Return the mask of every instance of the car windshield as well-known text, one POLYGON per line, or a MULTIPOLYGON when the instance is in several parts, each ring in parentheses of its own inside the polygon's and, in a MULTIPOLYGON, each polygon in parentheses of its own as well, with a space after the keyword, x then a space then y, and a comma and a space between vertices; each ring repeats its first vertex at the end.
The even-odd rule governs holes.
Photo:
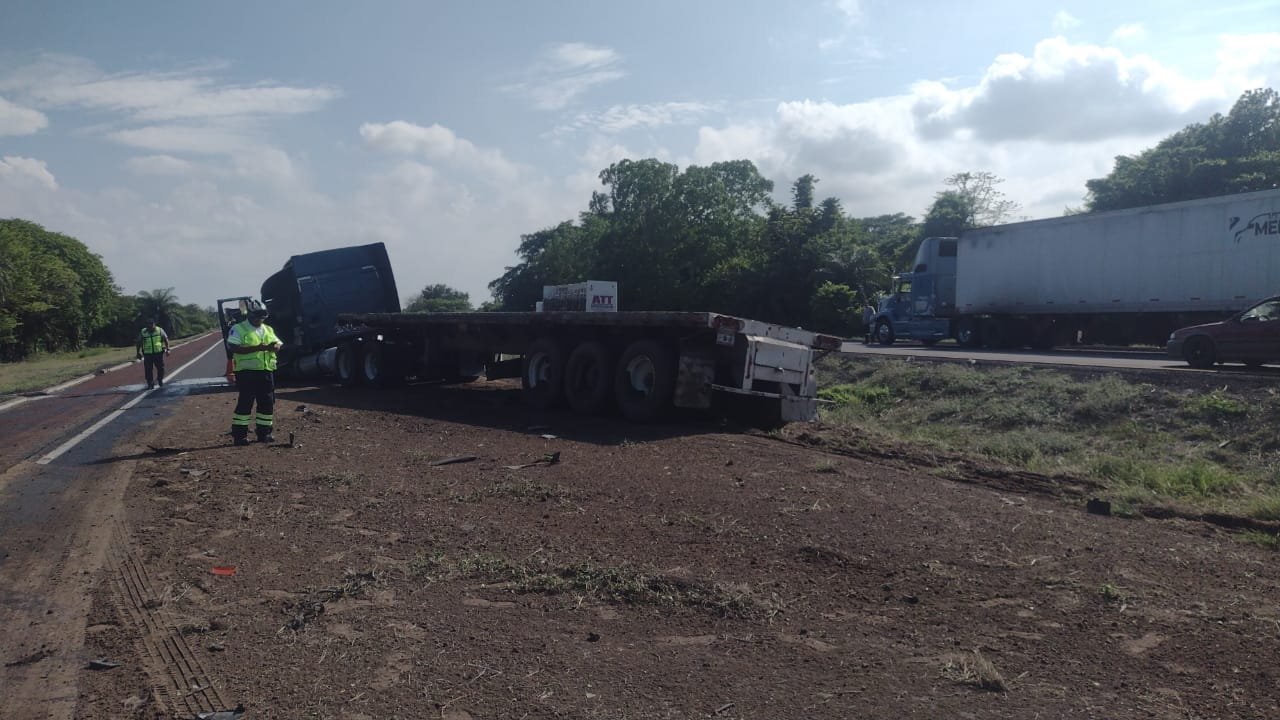
POLYGON ((1263 322, 1267 321, 1280 320, 1280 298, 1263 302, 1244 312, 1240 317, 1241 322, 1263 322))

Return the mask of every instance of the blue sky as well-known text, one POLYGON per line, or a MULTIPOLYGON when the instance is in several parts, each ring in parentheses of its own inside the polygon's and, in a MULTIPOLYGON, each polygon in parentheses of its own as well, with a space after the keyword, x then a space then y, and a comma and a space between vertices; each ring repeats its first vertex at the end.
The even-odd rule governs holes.
POLYGON ((747 158, 775 182, 781 202, 797 176, 815 174, 819 197, 835 196, 856 217, 898 212, 920 216, 951 173, 986 170, 1006 179, 1001 188, 1029 218, 1053 216, 1082 201, 1085 180, 1107 174, 1116 155, 1137 153, 1187 124, 1226 110, 1246 88, 1280 86, 1280 0, 1198 2, 936 2, 932 0, 819 0, 784 4, 751 0, 651 0, 645 3, 551 2, 61 2, 0 0, 6 40, 0 51, 0 217, 22 217, 77 237, 105 259, 125 292, 173 286, 182 301, 208 305, 218 297, 257 293, 259 282, 295 253, 364 242, 387 242, 403 297, 439 281, 487 300, 487 284, 513 262, 520 235, 575 218, 597 188, 599 171, 622 158, 656 157, 684 166, 747 158))

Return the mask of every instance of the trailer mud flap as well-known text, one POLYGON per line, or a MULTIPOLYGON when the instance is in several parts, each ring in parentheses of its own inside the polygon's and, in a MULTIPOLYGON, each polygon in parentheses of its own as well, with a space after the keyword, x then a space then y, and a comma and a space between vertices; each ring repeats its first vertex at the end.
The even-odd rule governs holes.
POLYGON ((810 422, 817 419, 818 402, 816 398, 810 398, 791 396, 783 396, 781 400, 781 416, 784 421, 793 422, 810 422))
POLYGON ((711 407, 712 395, 712 387, 715 372, 713 358, 709 355, 694 353, 682 353, 679 358, 678 374, 673 401, 676 407, 705 409, 711 407))

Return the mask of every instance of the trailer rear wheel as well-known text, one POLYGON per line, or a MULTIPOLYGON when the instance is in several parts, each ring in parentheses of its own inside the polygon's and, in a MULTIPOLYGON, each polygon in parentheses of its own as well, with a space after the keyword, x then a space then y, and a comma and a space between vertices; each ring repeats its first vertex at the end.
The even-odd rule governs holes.
POLYGON ((375 342, 366 342, 361 349, 359 367, 359 379, 361 383, 373 386, 391 386, 397 384, 402 378, 389 354, 381 343, 375 342))
POLYGON ((550 409, 559 405, 563 399, 564 353, 559 343, 549 337, 541 337, 532 342, 523 357, 521 369, 522 393, 526 403, 539 410, 550 409))
POLYGON ((658 341, 646 339, 632 342, 619 358, 614 376, 614 386, 617 403, 624 417, 634 422, 649 422, 659 419, 671 406, 677 372, 674 354, 658 341))
POLYGON ((599 414, 607 410, 613 397, 612 373, 613 369, 612 359, 608 350, 602 343, 595 341, 588 341, 580 344, 571 352, 565 365, 564 386, 564 393, 569 405, 574 411, 585 414, 599 414))
POLYGON ((994 348, 1004 348, 1007 344, 1007 340, 1004 323, 996 318, 987 318, 983 323, 981 331, 981 336, 985 347, 994 348))
POLYGON ((976 348, 981 346, 982 340, 978 324, 973 318, 962 318, 957 325, 955 338, 960 345, 967 348, 976 348))
POLYGON ((1211 368, 1216 363, 1216 352, 1212 340, 1203 336, 1198 336, 1187 339, 1183 352, 1184 359, 1192 368, 1203 369, 1211 368))
POLYGON ((344 385, 354 385, 357 381, 357 361, 355 348, 350 343, 337 346, 335 356, 335 372, 340 383, 344 385))

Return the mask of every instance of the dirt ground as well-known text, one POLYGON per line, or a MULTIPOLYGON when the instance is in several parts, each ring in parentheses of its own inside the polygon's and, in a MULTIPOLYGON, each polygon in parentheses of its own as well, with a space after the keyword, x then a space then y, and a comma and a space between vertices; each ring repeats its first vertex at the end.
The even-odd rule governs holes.
POLYGON ((232 447, 226 434, 232 401, 229 394, 194 396, 120 456, 141 455, 90 616, 86 652, 121 666, 82 673, 77 718, 184 718, 242 704, 247 718, 1063 718, 1280 718, 1280 576, 1274 551, 1244 543, 1222 527, 1185 520, 1132 520, 1086 513, 1087 488, 911 462, 910 456, 862 457, 832 453, 841 430, 798 424, 773 437, 698 418, 651 428, 524 409, 509 383, 463 387, 416 386, 397 390, 281 389, 276 446, 232 447))

